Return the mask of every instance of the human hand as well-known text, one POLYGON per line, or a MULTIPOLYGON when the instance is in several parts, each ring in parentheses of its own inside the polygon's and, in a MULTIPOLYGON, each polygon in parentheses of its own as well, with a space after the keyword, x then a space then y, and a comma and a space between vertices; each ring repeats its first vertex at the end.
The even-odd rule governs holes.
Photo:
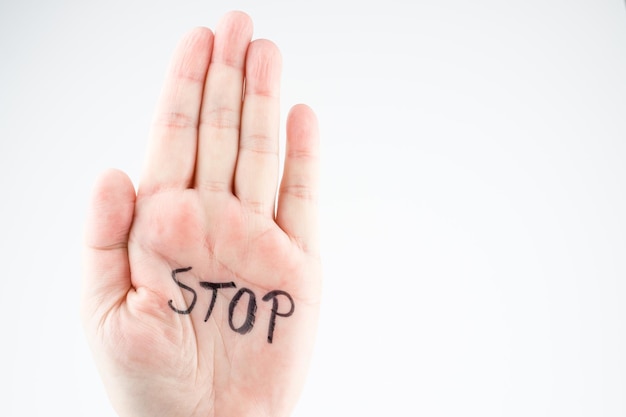
POLYGON ((148 159, 137 193, 126 174, 112 169, 101 176, 95 186, 86 225, 82 311, 86 334, 112 404, 120 416, 287 416, 294 406, 303 384, 313 343, 319 307, 321 278, 317 232, 318 127, 314 113, 304 104, 293 107, 287 119, 286 155, 276 209, 275 199, 278 182, 280 52, 268 40, 252 40, 252 21, 242 12, 232 12, 224 16, 213 33, 207 28, 196 28, 182 40, 174 56, 157 109, 151 133, 148 159))

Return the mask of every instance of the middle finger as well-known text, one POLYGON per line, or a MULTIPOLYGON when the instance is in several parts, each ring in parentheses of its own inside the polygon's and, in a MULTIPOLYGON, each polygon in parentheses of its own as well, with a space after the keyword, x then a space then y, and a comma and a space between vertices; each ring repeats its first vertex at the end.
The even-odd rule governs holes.
POLYGON ((237 157, 241 114, 245 61, 248 46, 251 40, 253 27, 251 19, 244 12, 231 12, 224 16, 217 26, 215 32, 214 47, 206 81, 200 118, 195 180, 196 187, 202 191, 217 192, 232 191, 233 178, 237 157))

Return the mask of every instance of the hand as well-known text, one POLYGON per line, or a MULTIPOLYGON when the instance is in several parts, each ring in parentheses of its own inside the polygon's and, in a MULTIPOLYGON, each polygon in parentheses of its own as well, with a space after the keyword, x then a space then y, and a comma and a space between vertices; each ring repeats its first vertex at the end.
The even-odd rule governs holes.
POLYGON ((313 344, 319 307, 321 278, 316 221, 317 176, 319 147, 317 121, 312 111, 304 104, 293 107, 287 119, 287 138, 284 170, 275 211, 278 180, 279 93, 281 58, 277 47, 268 40, 252 40, 252 21, 242 12, 232 12, 223 17, 213 34, 208 28, 195 28, 181 41, 172 62, 153 123, 148 160, 137 191, 124 173, 113 170, 104 173, 96 183, 86 226, 85 267, 82 312, 87 336, 112 404, 120 416, 238 416, 287 416, 294 406, 302 386, 313 344))

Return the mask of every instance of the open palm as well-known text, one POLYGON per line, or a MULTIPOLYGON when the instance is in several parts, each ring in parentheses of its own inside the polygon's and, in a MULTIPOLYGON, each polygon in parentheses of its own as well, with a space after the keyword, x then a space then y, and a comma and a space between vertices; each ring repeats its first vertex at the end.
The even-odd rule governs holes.
POLYGON ((232 12, 223 17, 213 34, 208 28, 196 28, 183 39, 175 53, 153 124, 149 157, 137 193, 125 173, 109 170, 97 182, 86 227, 85 274, 82 308, 87 335, 112 403, 120 416, 288 416, 301 388, 312 347, 319 305, 320 277, 316 222, 318 133, 315 115, 304 104, 293 107, 288 118, 285 163, 276 207, 278 180, 279 93, 281 58, 277 48, 267 40, 252 41, 252 21, 242 12, 232 12))

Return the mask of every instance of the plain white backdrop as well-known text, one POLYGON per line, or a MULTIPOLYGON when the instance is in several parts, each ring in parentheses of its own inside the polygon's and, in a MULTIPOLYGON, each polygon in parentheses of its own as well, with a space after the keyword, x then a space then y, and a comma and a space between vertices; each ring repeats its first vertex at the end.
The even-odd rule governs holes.
POLYGON ((283 50, 283 118, 291 105, 304 101, 318 111, 323 139, 322 224, 325 274, 322 316, 312 369, 294 417, 355 415, 440 416, 626 416, 626 36, 626 8, 622 0, 390 0, 383 2, 343 1, 161 0, 121 1, 3 0, 0 4, 0 250, 2 277, 0 284, 0 416, 113 416, 80 327, 78 313, 82 222, 91 184, 99 172, 110 166, 126 170, 136 182, 142 166, 150 120, 171 53, 181 35, 194 26, 214 27, 222 13, 236 8, 250 13, 255 23, 255 37, 271 38, 283 50))

